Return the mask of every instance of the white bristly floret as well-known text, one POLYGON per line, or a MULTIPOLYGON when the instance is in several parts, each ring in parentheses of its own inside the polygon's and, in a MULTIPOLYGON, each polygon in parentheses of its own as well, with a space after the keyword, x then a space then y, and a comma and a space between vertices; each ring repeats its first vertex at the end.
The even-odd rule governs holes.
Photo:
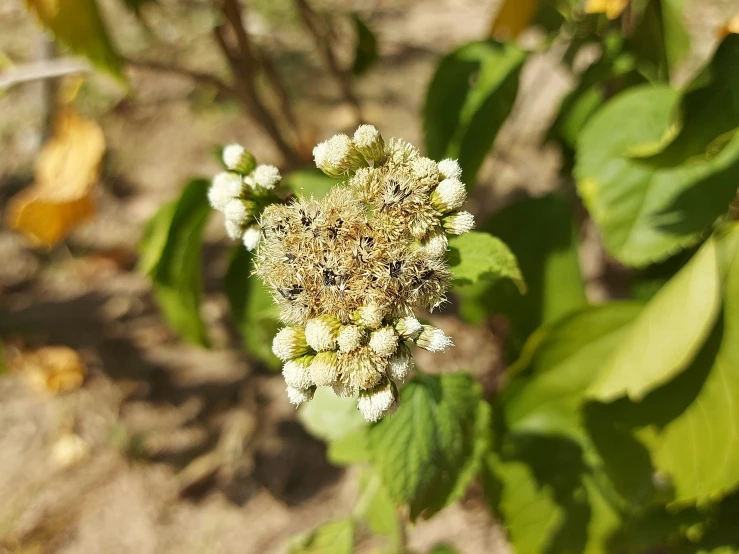
POLYGON ((309 367, 311 380, 318 386, 330 386, 335 383, 338 377, 338 364, 336 352, 330 351, 325 352, 319 352, 312 361, 309 367))
POLYGON ((405 344, 401 344, 394 355, 389 359, 388 374, 394 381, 404 381, 413 368, 414 366, 413 358, 409 348, 405 344))
POLYGON ((430 198, 434 207, 442 213, 446 213, 457 209, 463 205, 466 199, 466 189, 464 184, 457 179, 451 178, 447 178, 440 182, 436 189, 431 193, 430 198))
POLYGON ((365 124, 358 127, 353 137, 353 142, 357 149, 364 157, 369 162, 382 163, 386 158, 384 141, 378 130, 372 125, 365 124))
POLYGON ((475 224, 474 216, 471 213, 464 211, 453 213, 443 218, 442 223, 444 228, 449 234, 460 235, 470 231, 474 228, 475 224))
POLYGON ((460 179, 462 174, 462 170, 457 160, 451 159, 444 159, 438 163, 439 172, 444 178, 449 179, 460 179))
POLYGON ((335 349, 339 323, 337 319, 331 316, 323 316, 309 320, 306 324, 305 329, 307 343, 316 351, 326 351, 335 349))
POLYGON ((413 316, 407 316, 397 320, 395 323, 395 328, 402 339, 415 339, 423 329, 423 325, 413 316))
POLYGON ((259 225, 252 225, 247 228, 244 232, 242 240, 245 247, 248 251, 254 250, 258 244, 261 238, 261 231, 259 225))
POLYGON ((370 348, 382 357, 389 357, 395 353, 398 345, 398 337, 393 328, 389 327, 384 327, 373 332, 372 332, 369 343, 370 348))
POLYGON ((224 163, 229 170, 236 170, 240 163, 245 152, 245 149, 240 145, 235 143, 226 146, 223 150, 222 157, 224 163))
POLYGON ((360 328, 354 325, 346 325, 341 328, 338 334, 337 341, 339 349, 342 353, 347 353, 353 351, 361 345, 362 335, 360 328))
POLYGON ((256 186, 269 190, 273 189, 280 180, 281 176, 278 168, 272 165, 258 165, 252 174, 252 177, 256 186))
POLYGON ((371 329, 376 329, 381 326, 384 316, 384 312, 377 305, 371 304, 373 305, 363 306, 357 309, 354 315, 354 320, 359 325, 371 329))
POLYGON ((286 362, 301 355, 305 354, 308 350, 303 329, 298 327, 285 327, 276 334, 273 340, 272 351, 282 362, 286 362))
POLYGON ((396 397, 392 386, 383 384, 370 391, 363 391, 360 395, 358 401, 358 408, 367 422, 377 422, 396 402, 396 397))
POLYGON ((225 227, 227 235, 232 239, 236 240, 241 239, 243 232, 243 227, 235 222, 227 219, 225 222, 225 227))
POLYGON ((416 340, 416 344, 420 347, 431 352, 442 352, 454 345, 451 339, 442 330, 429 325, 424 325, 422 331, 416 340))
POLYGON ((365 164, 364 160, 349 137, 344 134, 338 134, 316 146, 313 151, 316 166, 329 176, 336 177, 341 177, 349 174, 365 164))
POLYGON ((241 177, 233 173, 227 172, 221 172, 214 177, 213 181, 208 193, 208 198, 211 205, 214 209, 223 212, 227 204, 232 200, 239 197, 242 193, 243 187, 241 177))
POLYGON ((413 173, 417 178, 426 180, 437 181, 439 180, 439 169, 437 163, 430 159, 425 157, 420 157, 412 161, 411 168, 413 173))
POLYGON ((303 403, 312 400, 314 393, 314 389, 301 389, 289 386, 286 389, 289 402, 297 407, 303 403))
POLYGON ((283 376, 287 385, 299 389, 306 389, 314 385, 310 375, 307 361, 302 358, 307 358, 312 359, 311 356, 305 356, 296 360, 291 360, 285 363, 282 370, 283 376))
POLYGON ((427 256, 431 258, 435 258, 443 256, 446 252, 448 248, 448 239, 446 235, 447 234, 440 230, 431 233, 423 240, 421 242, 420 250, 427 256))
POLYGON ((237 225, 242 226, 245 224, 249 216, 250 215, 243 202, 239 199, 234 199, 229 201, 223 212, 227 221, 231 221, 237 225))

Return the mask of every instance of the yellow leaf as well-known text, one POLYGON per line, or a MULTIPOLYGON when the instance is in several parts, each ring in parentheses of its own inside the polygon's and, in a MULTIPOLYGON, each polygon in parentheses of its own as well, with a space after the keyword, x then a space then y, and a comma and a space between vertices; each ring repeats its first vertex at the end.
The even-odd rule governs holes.
POLYGON ((605 13, 608 19, 615 19, 619 17, 628 5, 630 0, 586 0, 585 8, 585 12, 590 14, 601 13, 605 13))
POLYGON ((538 0, 504 0, 492 23, 490 31, 490 37, 500 41, 514 39, 524 30, 528 27, 537 11, 538 4, 538 0))
POLYGON ((720 29, 719 34, 721 38, 726 36, 731 33, 739 34, 739 13, 732 18, 724 25, 720 29))
POLYGON ((99 176, 100 165, 105 149, 105 141, 102 131, 96 123, 85 119, 70 111, 65 111, 58 118, 54 136, 45 146, 36 163, 35 184, 14 196, 8 203, 7 218, 10 227, 21 231, 41 245, 51 247, 61 241, 82 221, 94 213, 95 207, 91 197, 92 189, 99 176))
POLYGON ((50 346, 22 354, 14 363, 15 369, 21 371, 30 382, 39 389, 55 393, 69 392, 78 389, 83 383, 86 373, 86 366, 80 355, 74 350, 65 346, 50 346))

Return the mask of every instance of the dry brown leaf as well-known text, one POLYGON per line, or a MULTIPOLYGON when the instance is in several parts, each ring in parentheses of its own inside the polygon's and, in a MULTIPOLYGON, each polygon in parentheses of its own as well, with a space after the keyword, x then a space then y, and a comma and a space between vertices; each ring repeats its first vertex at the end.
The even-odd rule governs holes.
POLYGON ((720 28, 719 33, 719 37, 723 38, 732 33, 739 34, 739 13, 732 18, 724 25, 720 28))
POLYGON ((77 225, 95 212, 92 190, 99 177, 100 166, 105 149, 105 141, 102 131, 95 122, 84 118, 71 111, 64 111, 57 119, 54 136, 44 147, 36 162, 35 183, 12 198, 8 204, 7 215, 9 226, 24 233, 41 246, 51 247, 63 240, 77 225))
POLYGON ((612 20, 619 17, 629 4, 630 0, 586 0, 585 7, 585 13, 605 13, 608 19, 612 20))
POLYGON ((538 5, 538 0, 504 0, 492 23, 489 35, 494 39, 503 41, 514 39, 524 30, 528 27, 537 11, 538 5))
POLYGON ((82 385, 87 371, 86 366, 80 355, 74 350, 65 346, 48 346, 34 351, 22 353, 14 362, 15 368, 23 373, 35 387, 57 394, 76 390, 82 385))

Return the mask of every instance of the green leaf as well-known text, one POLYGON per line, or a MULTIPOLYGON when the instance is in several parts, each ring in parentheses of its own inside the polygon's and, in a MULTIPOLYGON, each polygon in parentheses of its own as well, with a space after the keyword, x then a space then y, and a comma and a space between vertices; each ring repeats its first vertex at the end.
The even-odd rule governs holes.
POLYGON ((163 207, 148 223, 140 246, 141 256, 141 270, 149 275, 153 283, 155 297, 168 324, 187 341, 204 346, 208 344, 207 335, 199 312, 203 289, 202 280, 201 245, 203 229, 210 211, 207 199, 208 181, 196 179, 188 183, 177 200, 163 207))
POLYGON ((458 554, 458 551, 453 547, 449 545, 445 544, 438 544, 440 545, 435 545, 429 553, 430 554, 458 554))
POLYGON ((690 37, 686 30, 684 18, 685 8, 685 0, 662 0, 660 3, 662 14, 662 23, 664 34, 666 56, 671 74, 683 62, 690 53, 690 37))
POLYGON ((393 551, 397 551, 402 547, 403 535, 399 518, 393 503, 379 476, 373 472, 364 472, 360 480, 360 502, 363 506, 358 505, 356 510, 374 534, 383 536, 388 538, 393 551))
POLYGON ((654 296, 636 320, 621 344, 606 364, 597 380, 588 391, 589 397, 608 402, 624 395, 635 401, 642 399, 647 393, 668 382, 687 367, 700 349, 712 328, 720 309, 720 279, 715 239, 709 239, 689 263, 654 296))
POLYGON ((229 301, 232 315, 243 337, 245 350, 272 369, 280 369, 281 363, 271 350, 272 341, 280 326, 279 319, 279 309, 268 290, 257 277, 253 276, 252 255, 240 244, 234 248, 230 264, 224 277, 223 287, 229 301))
POLYGON ((323 525, 295 544, 291 545, 289 549, 289 554, 350 554, 353 552, 354 534, 354 522, 350 519, 333 522, 323 525))
POLYGON ((370 28, 365 24, 357 13, 353 13, 352 16, 357 36, 354 59, 351 70, 353 74, 358 76, 363 74, 378 60, 378 49, 376 36, 370 28))
POLYGON ((521 293, 525 293, 525 284, 515 256, 501 240, 489 234, 480 232, 470 232, 463 235, 450 238, 449 245, 448 261, 453 273, 455 284, 472 284, 482 279, 493 281, 501 279, 509 279, 517 285, 521 293))
POLYGON ((286 186, 298 196, 312 196, 320 200, 330 191, 332 187, 342 182, 342 180, 332 178, 326 175, 319 170, 315 169, 303 169, 294 171, 284 177, 282 184, 286 186))
POLYGON ((4 344, 2 340, 2 338, 0 338, 0 376, 2 376, 7 370, 5 358, 5 353, 4 344))
POLYGON ((442 59, 428 88, 423 115, 426 150, 432 159, 457 158, 463 170, 463 178, 469 187, 475 183, 478 171, 485 157, 490 150, 500 128, 510 112, 517 94, 519 74, 526 57, 525 53, 512 45, 502 45, 489 40, 465 44, 442 59))
POLYGON ((332 464, 340 466, 346 466, 354 463, 370 461, 370 454, 368 446, 368 431, 366 427, 363 428, 334 440, 329 443, 327 451, 327 458, 332 464))
POLYGON ((513 432, 563 436, 582 443, 586 442, 581 417, 581 408, 585 400, 584 393, 599 373, 605 362, 621 342, 642 307, 635 303, 612 303, 599 306, 583 308, 535 332, 526 344, 521 357, 510 370, 521 372, 503 391, 500 400, 508 428, 513 432))
POLYGON ((396 503, 409 504, 411 521, 420 515, 431 516, 462 494, 477 470, 481 457, 486 449, 491 417, 489 406, 481 400, 481 388, 469 375, 462 373, 440 375, 419 375, 402 389, 400 406, 395 414, 382 420, 370 429, 369 442, 372 460, 389 493, 396 503))
POLYGON ((328 442, 340 439, 357 431, 368 425, 357 408, 357 399, 338 397, 329 389, 325 387, 319 387, 315 392, 313 400, 302 405, 298 410, 298 418, 309 433, 315 437, 328 442))
POLYGON ((122 72, 123 62, 112 43, 109 36, 95 0, 26 0, 27 7, 36 17, 43 26, 52 32, 57 40, 67 46, 76 53, 85 56, 99 69, 107 72, 123 82, 124 78, 122 72))
POLYGON ((508 245, 517 259, 527 286, 527 294, 523 296, 509 280, 492 283, 482 281, 472 286, 459 287, 454 291, 461 299, 460 313, 466 320, 479 323, 490 313, 505 314, 509 319, 508 348, 516 355, 529 335, 541 325, 558 319, 567 313, 587 303, 579 265, 574 219, 570 202, 562 196, 551 195, 539 198, 522 200, 505 208, 491 218, 481 230, 499 237, 508 245))

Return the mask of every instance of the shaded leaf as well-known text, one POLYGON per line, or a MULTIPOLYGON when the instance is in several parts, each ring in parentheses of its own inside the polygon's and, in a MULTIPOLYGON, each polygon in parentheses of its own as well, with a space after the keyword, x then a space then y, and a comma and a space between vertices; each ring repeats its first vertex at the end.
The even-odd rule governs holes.
POLYGON ((472 284, 480 280, 492 280, 509 279, 515 283, 521 293, 525 293, 525 284, 518 265, 516 258, 506 245, 498 238, 486 233, 476 232, 470 232, 463 235, 450 238, 449 243, 448 261, 453 273, 455 284, 472 284))
POLYGON ((370 429, 369 442, 372 460, 389 493, 395 502, 409 505, 411 521, 420 515, 430 516, 457 498, 463 493, 473 476, 486 449, 491 417, 489 406, 482 401, 480 388, 468 374, 457 373, 438 376, 419 375, 402 389, 400 406, 394 415, 386 417, 370 429))
POLYGON ((291 172, 284 177, 282 184, 288 187, 295 195, 308 197, 312 196, 319 200, 325 196, 330 190, 334 186, 342 182, 342 180, 332 178, 326 175, 318 169, 304 169, 291 172))
POLYGON ((360 494, 361 502, 367 502, 363 508, 362 518, 366 521, 368 526, 373 533, 386 537, 394 552, 402 547, 403 536, 399 516, 392 501, 379 476, 373 472, 364 472, 360 481, 360 494))
POLYGON ((720 309, 720 280, 716 245, 714 239, 709 239, 689 263, 658 292, 645 307, 588 392, 588 396, 604 401, 610 401, 624 395, 636 401, 641 399, 649 392, 668 382, 688 366, 702 345, 712 328, 720 309))
POLYGON ((428 554, 458 554, 458 551, 453 547, 449 545, 445 544, 440 544, 434 546, 428 554))
POLYGON ((111 41, 95 0, 26 0, 27 8, 34 14, 41 24, 52 32, 57 40, 69 47, 75 52, 86 57, 98 68, 111 74, 119 79, 123 79, 122 71, 123 63, 111 41))
POLYGON ((378 49, 376 36, 373 32, 363 21, 357 13, 353 13, 352 17, 354 24, 357 37, 353 64, 350 71, 355 75, 362 75, 378 60, 378 49))
POLYGON ((149 222, 140 246, 141 258, 140 269, 151 277, 154 287, 154 294, 168 324, 187 341, 202 345, 208 345, 207 335, 199 312, 203 289, 202 280, 201 247, 203 229, 210 211, 207 198, 208 180, 194 179, 187 184, 178 199, 162 207, 149 222))
POLYGON ((38 244, 49 248, 59 243, 76 227, 95 212, 93 188, 99 178, 101 162, 105 151, 105 139, 99 126, 93 121, 85 119, 73 112, 68 110, 61 113, 56 122, 52 139, 45 145, 36 162, 34 184, 16 195, 8 202, 7 211, 8 226, 21 231, 38 244))
POLYGON ((300 406, 298 410, 298 419, 311 435, 327 442, 331 442, 352 434, 367 426, 367 423, 357 408, 357 398, 339 397, 326 387, 320 387, 315 391, 313 400, 300 406))
POLYGON ((427 92, 423 115, 426 150, 431 158, 439 160, 446 157, 458 159, 463 171, 463 178, 469 187, 473 185, 482 162, 492 146, 498 131, 511 110, 517 94, 520 70, 526 57, 525 53, 512 45, 501 45, 492 41, 468 43, 449 54, 440 62, 427 92))
POLYGON ((354 522, 349 519, 332 522, 324 525, 313 531, 306 537, 290 546, 289 551, 290 554, 351 554, 353 550, 354 534, 354 522))

